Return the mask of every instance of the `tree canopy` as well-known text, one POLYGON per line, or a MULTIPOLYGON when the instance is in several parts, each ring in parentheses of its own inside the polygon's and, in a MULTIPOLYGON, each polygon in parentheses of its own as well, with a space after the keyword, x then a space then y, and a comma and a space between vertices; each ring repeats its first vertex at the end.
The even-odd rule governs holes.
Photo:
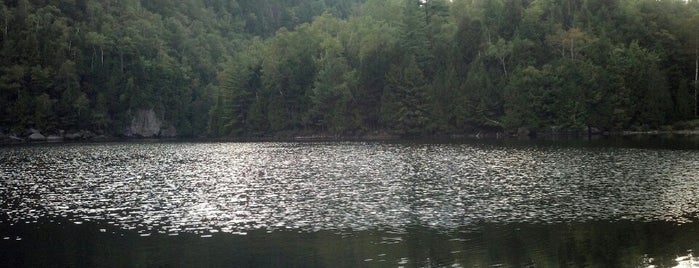
POLYGON ((114 1, 13 0, 0 3, 0 130, 17 131, 32 127, 49 131, 84 129, 119 136, 139 109, 152 109, 167 126, 175 127, 180 136, 223 136, 250 137, 304 133, 347 135, 382 132, 405 136, 417 136, 505 130, 523 127, 535 129, 578 129, 590 127, 606 130, 651 129, 694 118, 696 107, 695 65, 699 43, 699 0, 575 0, 557 1, 535 0, 255 0, 114 1))

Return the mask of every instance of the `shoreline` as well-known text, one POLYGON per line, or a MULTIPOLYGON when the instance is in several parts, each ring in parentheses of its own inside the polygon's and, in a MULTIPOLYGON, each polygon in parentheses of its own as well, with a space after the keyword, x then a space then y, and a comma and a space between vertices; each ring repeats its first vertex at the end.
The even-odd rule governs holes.
POLYGON ((589 134, 577 132, 553 133, 542 133, 522 135, 516 133, 494 132, 481 132, 466 134, 445 134, 405 137, 384 133, 377 133, 349 136, 321 134, 301 135, 279 135, 255 137, 140 137, 118 137, 103 135, 78 139, 68 139, 64 137, 38 140, 34 140, 27 138, 19 138, 15 136, 4 134, 0 136, 0 145, 54 144, 63 144, 74 143, 78 144, 93 143, 124 142, 164 142, 168 141, 181 142, 350 142, 354 141, 359 142, 416 141, 452 141, 475 140, 527 140, 538 141, 583 140, 606 138, 645 137, 670 137, 674 136, 683 137, 699 137, 699 129, 687 130, 663 131, 659 130, 645 131, 619 131, 589 134))

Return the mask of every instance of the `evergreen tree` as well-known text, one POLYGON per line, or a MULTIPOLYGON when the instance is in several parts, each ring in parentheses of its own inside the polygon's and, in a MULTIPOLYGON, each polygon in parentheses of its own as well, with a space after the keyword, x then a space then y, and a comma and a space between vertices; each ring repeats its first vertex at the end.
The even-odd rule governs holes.
POLYGON ((384 90, 384 98, 382 102, 382 116, 387 126, 401 136, 418 136, 424 134, 426 129, 428 117, 427 108, 428 101, 426 92, 428 85, 415 59, 411 57, 406 65, 394 65, 387 74, 387 84, 384 90))

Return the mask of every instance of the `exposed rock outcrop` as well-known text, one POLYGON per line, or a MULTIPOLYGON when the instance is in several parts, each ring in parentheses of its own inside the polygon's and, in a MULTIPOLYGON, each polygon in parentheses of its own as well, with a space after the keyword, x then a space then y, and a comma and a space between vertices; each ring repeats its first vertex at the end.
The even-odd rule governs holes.
POLYGON ((160 134, 162 123, 157 117, 155 111, 152 109, 143 109, 137 111, 132 121, 130 126, 125 131, 124 135, 128 137, 138 137, 149 138, 156 137, 160 134))

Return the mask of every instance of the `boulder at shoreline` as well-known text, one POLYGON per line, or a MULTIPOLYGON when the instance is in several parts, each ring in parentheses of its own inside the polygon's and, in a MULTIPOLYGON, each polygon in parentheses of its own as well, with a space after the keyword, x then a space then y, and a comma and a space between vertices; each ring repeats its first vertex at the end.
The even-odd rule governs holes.
POLYGON ((28 139, 31 141, 45 141, 47 138, 45 136, 38 132, 35 132, 29 136, 28 139))

